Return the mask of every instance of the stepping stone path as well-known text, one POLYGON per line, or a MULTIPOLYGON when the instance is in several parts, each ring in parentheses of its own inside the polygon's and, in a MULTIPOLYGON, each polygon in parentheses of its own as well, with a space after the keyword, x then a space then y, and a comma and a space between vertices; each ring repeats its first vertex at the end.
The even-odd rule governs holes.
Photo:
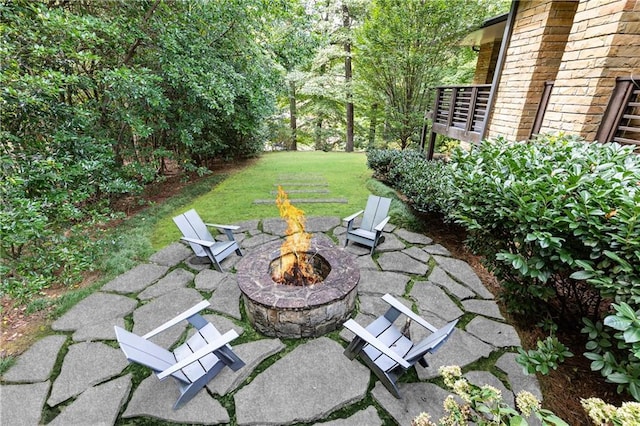
MULTIPOLYGON (((345 204, 349 201, 345 198, 320 198, 315 196, 302 198, 306 195, 315 194, 330 194, 329 185, 325 178, 322 174, 306 173, 292 173, 278 176, 278 181, 274 183, 274 187, 281 187, 289 195, 291 203, 295 205, 313 203, 345 204)), ((267 199, 257 199, 252 202, 255 204, 275 204, 278 191, 273 189, 270 193, 271 197, 267 199)))
MULTIPOLYGON (((162 423, 264 425, 406 425, 423 410, 438 418, 443 415, 442 401, 451 393, 438 385, 439 366, 455 364, 469 369, 468 379, 476 384, 488 383, 501 389, 506 401, 514 400, 514 391, 527 390, 540 397, 541 393, 536 378, 524 375, 515 360, 515 348, 521 344, 515 329, 505 322, 491 294, 466 262, 452 258, 446 248, 433 243, 432 238, 389 225, 385 230, 385 239, 371 258, 369 248, 350 243, 344 250, 356 256, 360 272, 357 321, 365 325, 388 308, 379 297, 389 292, 438 327, 462 315, 463 323, 441 349, 428 357, 429 367, 416 366, 417 381, 400 384, 401 399, 394 398, 359 360, 349 361, 342 352, 353 335, 345 329, 319 338, 293 341, 266 338, 253 331, 246 319, 233 267, 239 258, 233 254, 221 263, 226 272, 213 271, 209 265, 194 264, 191 250, 177 242, 155 253, 148 261, 109 281, 97 292, 84 299, 52 324, 53 334, 34 343, 0 379, 0 418, 3 425, 162 423), (226 368, 186 405, 175 412, 172 407, 179 393, 172 379, 160 382, 151 372, 139 366, 130 366, 117 345, 113 328, 115 324, 143 334, 206 298, 212 303, 204 314, 222 333, 234 328, 241 336, 231 345, 247 365, 235 373, 226 368), (476 362, 488 358, 497 360, 494 366, 476 362)), ((280 218, 242 222, 236 236, 246 256, 257 246, 282 237, 286 226, 280 218)), ((309 217, 308 230, 343 247, 345 229, 339 217, 309 217)), ((153 337, 155 342, 167 348, 194 331, 184 324, 153 337)), ((413 323, 409 332, 417 340, 427 333, 413 323)), ((282 176, 282 182, 292 181, 292 176, 282 176)), ((322 183, 322 176, 313 176, 314 181, 322 183)), ((299 182, 298 189, 312 187, 299 182)))

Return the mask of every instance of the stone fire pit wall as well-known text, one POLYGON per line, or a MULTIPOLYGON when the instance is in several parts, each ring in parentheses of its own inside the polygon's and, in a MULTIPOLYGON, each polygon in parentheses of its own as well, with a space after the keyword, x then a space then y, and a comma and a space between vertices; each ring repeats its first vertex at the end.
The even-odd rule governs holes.
POLYGON ((354 308, 360 274, 353 255, 340 248, 335 247, 329 240, 314 237, 308 252, 320 254, 330 265, 332 269, 323 282, 312 286, 293 286, 277 284, 272 280, 269 270, 270 263, 280 256, 281 240, 268 243, 245 255, 236 266, 238 284, 242 292, 245 308, 250 321, 256 330, 267 336, 286 338, 317 337, 339 328, 350 316, 354 308))

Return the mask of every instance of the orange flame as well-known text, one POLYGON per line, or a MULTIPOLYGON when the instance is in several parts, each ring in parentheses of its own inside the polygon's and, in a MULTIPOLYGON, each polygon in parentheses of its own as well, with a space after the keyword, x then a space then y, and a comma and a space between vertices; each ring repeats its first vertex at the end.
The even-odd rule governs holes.
POLYGON ((280 212, 280 216, 287 222, 286 237, 284 242, 281 247, 281 264, 280 269, 277 274, 276 281, 281 282, 286 281, 285 276, 287 275, 291 276, 299 273, 301 277, 311 279, 310 285, 314 282, 312 278, 315 274, 312 265, 307 262, 306 255, 310 245, 311 235, 305 231, 305 220, 304 212, 291 204, 285 191, 279 185, 276 203, 280 212))

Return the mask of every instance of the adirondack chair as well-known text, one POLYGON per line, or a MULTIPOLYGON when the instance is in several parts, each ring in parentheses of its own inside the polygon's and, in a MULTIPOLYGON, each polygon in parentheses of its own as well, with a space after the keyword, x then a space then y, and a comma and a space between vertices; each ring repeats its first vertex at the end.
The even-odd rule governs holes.
POLYGON ((365 209, 343 219, 347 224, 347 230, 345 244, 345 248, 350 240, 371 247, 371 254, 373 254, 374 250, 380 239, 384 227, 390 219, 388 215, 391 199, 387 198, 370 195, 365 209), (364 212, 360 226, 356 228, 354 226, 355 219, 364 212))
POLYGON ((128 360, 148 367, 154 371, 159 379, 163 380, 170 376, 177 380, 181 394, 173 407, 175 411, 188 401, 226 366, 235 371, 246 365, 233 351, 229 343, 239 335, 233 330, 221 335, 215 327, 204 319, 198 312, 210 305, 208 301, 203 301, 141 337, 115 325, 115 334, 120 347, 128 360), (151 337, 179 323, 185 319, 196 328, 197 332, 184 343, 171 352, 150 341, 151 337))
POLYGON ((397 398, 401 398, 396 382, 399 376, 418 362, 424 367, 428 366, 425 356, 428 353, 434 353, 447 340, 454 330, 458 320, 453 321, 438 329, 433 326, 390 295, 386 294, 381 298, 390 305, 386 313, 378 318, 365 328, 352 319, 344 323, 344 327, 353 332, 355 336, 343 353, 351 360, 359 356, 374 373, 388 390, 397 398), (402 313, 412 321, 429 330, 431 334, 418 343, 414 343, 393 324, 402 313))
POLYGON ((205 224, 196 211, 193 209, 173 218, 174 222, 183 234, 181 240, 189 243, 196 256, 201 257, 208 257, 215 269, 222 271, 221 262, 233 252, 235 251, 238 256, 242 256, 242 253, 235 239, 232 231, 238 229, 238 226, 213 224, 205 224), (212 236, 206 226, 215 227, 224 231, 229 241, 216 241, 212 236))

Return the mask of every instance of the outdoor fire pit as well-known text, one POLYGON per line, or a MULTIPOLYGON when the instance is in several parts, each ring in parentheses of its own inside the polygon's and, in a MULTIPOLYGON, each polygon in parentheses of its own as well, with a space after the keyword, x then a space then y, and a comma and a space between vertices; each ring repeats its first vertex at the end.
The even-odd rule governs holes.
POLYGON ((316 337, 337 329, 350 315, 354 308, 360 274, 353 256, 341 248, 336 248, 328 237, 312 237, 304 231, 304 216, 302 211, 290 205, 285 193, 280 190, 277 201, 281 215, 288 223, 287 238, 283 241, 274 241, 245 254, 237 265, 237 278, 249 320, 258 331, 268 336, 289 338, 316 337))
POLYGON ((237 278, 243 297, 245 307, 250 321, 258 331, 268 336, 289 338, 316 337, 339 328, 350 315, 354 308, 360 274, 352 255, 340 248, 335 247, 327 239, 313 238, 307 252, 307 256, 324 259, 320 263, 326 262, 325 267, 330 269, 322 281, 315 284, 306 286, 279 284, 274 281, 271 270, 273 262, 279 262, 281 254, 281 241, 271 242, 245 255, 237 265, 237 278))

